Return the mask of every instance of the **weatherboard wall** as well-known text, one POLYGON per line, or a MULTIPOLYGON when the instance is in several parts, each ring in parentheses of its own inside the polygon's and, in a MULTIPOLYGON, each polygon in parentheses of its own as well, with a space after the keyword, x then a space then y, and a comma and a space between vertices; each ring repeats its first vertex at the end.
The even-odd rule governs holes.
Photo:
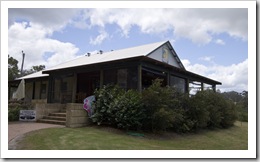
POLYGON ((174 57, 173 53, 172 52, 166 44, 164 44, 164 45, 160 47, 154 51, 150 54, 147 56, 150 58, 157 60, 161 62, 163 62, 176 67, 181 68, 177 61, 174 57))

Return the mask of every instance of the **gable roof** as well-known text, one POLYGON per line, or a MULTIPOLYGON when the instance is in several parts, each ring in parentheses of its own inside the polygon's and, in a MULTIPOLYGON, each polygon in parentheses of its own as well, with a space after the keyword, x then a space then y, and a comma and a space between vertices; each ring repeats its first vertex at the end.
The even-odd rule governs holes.
MULTIPOLYGON (((43 71, 45 73, 49 71, 57 70, 62 69, 76 67, 87 65, 91 65, 92 64, 109 62, 110 61, 121 60, 125 59, 138 57, 143 56, 147 56, 160 47, 165 44, 168 44, 169 48, 171 45, 169 41, 162 41, 164 42, 160 42, 139 46, 123 49, 106 52, 104 52, 101 54, 92 54, 89 56, 82 56, 76 59, 60 64, 43 71)), ((175 52, 174 58, 175 57, 177 57, 179 61, 180 67, 184 67, 180 61, 180 60, 176 54, 175 52)))
POLYGON ((70 61, 63 63, 60 64, 51 68, 28 75, 17 79, 15 80, 25 79, 29 79, 49 76, 48 72, 57 70, 64 69, 89 65, 100 63, 104 63, 112 61, 118 61, 126 59, 142 57, 142 56, 149 60, 151 60, 159 62, 163 65, 168 66, 170 66, 176 70, 174 71, 180 71, 185 74, 208 82, 213 82, 217 84, 221 84, 221 83, 210 79, 188 71, 186 71, 178 56, 174 50, 170 42, 168 41, 162 41, 164 42, 159 42, 145 45, 139 46, 123 49, 106 52, 105 52, 101 54, 92 54, 89 56, 82 56, 70 61), (173 57, 173 59, 177 62, 177 66, 173 66, 164 62, 160 59, 156 59, 151 57, 150 56, 157 52, 159 52, 161 48, 166 46, 171 52, 170 53, 173 57))
POLYGON ((15 80, 25 79, 27 79, 50 76, 47 74, 49 70, 50 71, 68 68, 77 67, 81 66, 94 64, 99 63, 103 63, 111 61, 120 60, 137 57, 150 55, 151 53, 163 45, 166 44, 170 45, 169 41, 162 41, 164 42, 160 42, 143 45, 129 48, 116 50, 107 52, 103 52, 102 54, 92 54, 89 56, 81 56, 75 59, 52 67, 42 71, 18 78, 15 80))

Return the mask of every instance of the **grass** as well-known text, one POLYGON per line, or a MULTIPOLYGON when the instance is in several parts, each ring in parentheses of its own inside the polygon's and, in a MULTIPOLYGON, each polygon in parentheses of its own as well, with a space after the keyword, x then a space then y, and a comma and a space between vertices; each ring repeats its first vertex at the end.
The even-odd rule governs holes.
POLYGON ((187 134, 183 135, 172 133, 167 133, 160 135, 147 134, 143 137, 133 136, 129 135, 125 132, 109 128, 99 127, 70 128, 49 128, 28 133, 18 144, 17 149, 24 150, 248 150, 248 126, 246 122, 236 122, 234 126, 227 129, 205 130, 202 131, 197 134, 187 134))

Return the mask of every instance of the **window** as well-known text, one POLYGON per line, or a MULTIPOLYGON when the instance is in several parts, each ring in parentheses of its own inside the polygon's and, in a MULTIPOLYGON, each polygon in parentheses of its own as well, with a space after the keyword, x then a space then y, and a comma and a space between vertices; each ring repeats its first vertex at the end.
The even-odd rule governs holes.
POLYGON ((114 69, 104 70, 104 85, 111 84, 116 85, 116 84, 125 89, 137 89, 137 83, 138 79, 137 72, 137 67, 131 67, 127 68, 119 69, 114 69))
POLYGON ((125 89, 127 88, 127 69, 118 69, 117 72, 117 84, 121 87, 125 89))
POLYGON ((115 76, 117 76, 117 72, 116 69, 111 69, 107 70, 104 70, 104 85, 111 84, 116 84, 117 80, 116 82, 117 77, 115 76))
POLYGON ((183 93, 185 92, 185 79, 175 76, 171 75, 170 78, 170 86, 173 86, 174 87, 179 91, 183 93))
POLYGON ((127 71, 127 89, 137 89, 138 76, 137 71, 137 67, 130 67, 132 68, 128 68, 127 71))

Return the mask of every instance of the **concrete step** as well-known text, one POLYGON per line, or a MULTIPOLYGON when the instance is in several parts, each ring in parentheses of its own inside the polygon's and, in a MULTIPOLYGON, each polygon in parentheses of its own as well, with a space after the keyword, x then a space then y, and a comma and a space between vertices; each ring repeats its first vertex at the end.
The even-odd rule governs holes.
POLYGON ((50 113, 49 116, 53 116, 66 117, 66 113, 60 112, 56 112, 58 113, 50 113))
POLYGON ((55 120, 45 119, 39 119, 38 122, 45 123, 53 124, 66 125, 66 121, 55 120))
POLYGON ((66 117, 60 116, 44 116, 43 119, 57 120, 62 121, 66 121, 66 117))
POLYGON ((47 116, 45 116, 41 119, 40 119, 36 122, 46 123, 55 124, 66 125, 66 112, 54 112, 56 113, 51 113, 47 116))

